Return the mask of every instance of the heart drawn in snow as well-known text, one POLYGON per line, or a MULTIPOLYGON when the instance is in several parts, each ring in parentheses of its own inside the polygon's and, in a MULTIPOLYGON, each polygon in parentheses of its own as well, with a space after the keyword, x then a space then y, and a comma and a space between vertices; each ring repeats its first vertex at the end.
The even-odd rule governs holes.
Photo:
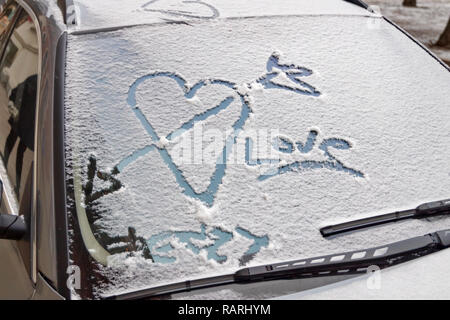
MULTIPOLYGON (((217 79, 201 80, 190 87, 184 78, 174 73, 166 72, 156 72, 140 78, 130 87, 128 99, 128 103, 150 137, 153 144, 145 147, 142 152, 157 149, 164 161, 175 176, 176 180, 183 189, 186 195, 200 200, 209 206, 213 204, 214 197, 225 173, 227 157, 238 133, 245 123, 251 111, 249 106, 244 96, 237 93, 234 83, 217 79), (160 143, 165 140, 171 141, 185 132, 193 128, 196 123, 205 122, 211 117, 228 112, 228 117, 232 119, 230 125, 232 130, 224 130, 231 133, 225 138, 221 151, 213 168, 206 189, 201 191, 194 187, 191 180, 176 162, 167 147, 160 143), (222 96, 207 99, 209 104, 201 110, 191 111, 195 115, 181 118, 172 102, 177 91, 183 94, 175 98, 186 100, 185 101, 202 101, 202 91, 212 90, 212 87, 220 87, 222 96), (155 99, 155 90, 150 98, 145 100, 146 106, 139 107, 136 97, 136 93, 139 87, 150 81, 158 81, 160 86, 163 79, 172 83, 172 88, 162 90, 162 96, 155 99), (238 109, 232 110, 233 103, 240 105, 238 109)), ((196 107, 189 102, 185 106, 191 104, 192 108, 196 107)), ((119 163, 118 170, 122 169, 119 163)))
POLYGON ((259 84, 265 89, 281 89, 304 95, 319 96, 320 92, 300 78, 312 75, 312 70, 293 64, 282 64, 279 60, 279 54, 273 52, 266 65, 267 72, 249 84, 238 85, 230 81, 217 79, 207 79, 201 80, 190 86, 182 76, 172 72, 156 72, 140 77, 130 86, 127 102, 151 139, 151 143, 123 159, 115 168, 120 172, 135 160, 151 151, 156 150, 174 175, 184 194, 190 197, 201 201, 208 206, 212 206, 219 187, 225 174, 228 155, 236 141, 238 135, 252 112, 249 103, 248 91, 238 88, 250 88, 255 84, 259 84), (206 184, 205 190, 200 191, 193 187, 192 181, 174 160, 164 141, 171 141, 184 132, 193 128, 195 124, 209 119, 213 116, 219 116, 227 112, 230 120, 231 132, 223 142, 223 146, 206 184), (199 101, 203 93, 214 88, 220 88, 228 92, 210 95, 213 99, 206 106, 195 109, 190 116, 185 116, 169 102, 178 94, 178 99, 186 101, 199 101), (145 101, 145 106, 138 105, 137 92, 141 86, 145 86, 150 81, 159 82, 160 90, 142 90, 152 94, 151 98, 145 101), (157 113, 160 106, 167 109, 157 115, 156 119, 152 118, 152 112, 157 113), (291 83, 281 83, 276 80, 281 75, 291 83), (234 110, 235 114, 230 113, 236 104, 240 105, 238 111, 234 110), (167 89, 167 81, 171 83, 167 89), (166 81, 165 86, 160 83, 166 81))

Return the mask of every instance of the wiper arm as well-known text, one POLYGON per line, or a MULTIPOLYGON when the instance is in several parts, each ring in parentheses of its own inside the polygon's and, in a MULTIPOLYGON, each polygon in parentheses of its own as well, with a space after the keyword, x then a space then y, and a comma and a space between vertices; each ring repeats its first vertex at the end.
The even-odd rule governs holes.
POLYGON ((369 249, 342 253, 280 263, 244 268, 232 274, 175 283, 107 297, 104 299, 140 299, 201 289, 237 283, 249 283, 263 281, 299 278, 310 278, 336 275, 359 274, 366 273, 368 268, 374 265, 381 269, 401 263, 450 247, 450 229, 425 235, 369 249))
POLYGON ((401 211, 365 218, 328 226, 321 228, 320 231, 323 237, 327 237, 346 232, 358 230, 374 226, 398 221, 408 219, 418 219, 438 215, 450 214, 450 199, 421 204, 417 208, 408 210, 401 211))

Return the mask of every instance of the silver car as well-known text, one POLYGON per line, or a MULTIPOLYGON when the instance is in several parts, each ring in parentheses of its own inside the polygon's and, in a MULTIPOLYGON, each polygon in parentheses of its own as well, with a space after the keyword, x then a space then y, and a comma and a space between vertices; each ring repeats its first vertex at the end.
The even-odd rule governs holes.
MULTIPOLYGON (((450 72, 445 64, 403 30, 359 0, 278 0, 170 0, 88 1, 10 0, 3 4, 0 19, 0 203, 0 299, 252 299, 313 297, 342 298, 344 293, 335 287, 365 277, 395 269, 401 274, 412 275, 410 263, 437 256, 450 245, 449 195, 450 153, 450 72)), ((433 285, 420 288, 425 297, 448 294, 450 283, 441 280, 439 289, 433 285)), ((408 299, 412 291, 402 290, 400 296, 408 299)))

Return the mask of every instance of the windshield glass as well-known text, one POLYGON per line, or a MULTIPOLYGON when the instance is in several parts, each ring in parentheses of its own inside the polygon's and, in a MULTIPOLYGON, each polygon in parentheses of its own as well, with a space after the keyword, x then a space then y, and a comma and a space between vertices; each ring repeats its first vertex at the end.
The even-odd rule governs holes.
MULTIPOLYGON (((382 19, 350 16, 294 16, 290 17, 262 17, 149 25, 93 34, 68 35, 66 90, 66 150, 72 263, 81 267, 82 288, 77 294, 90 297, 232 272, 245 266, 277 262, 376 246, 450 227, 450 220, 444 217, 387 225, 331 239, 323 239, 319 228, 338 222, 409 208, 424 202, 448 198, 450 187, 450 120, 449 111, 450 73, 424 50, 382 19)), ((229 293, 228 298, 243 297, 229 293)))

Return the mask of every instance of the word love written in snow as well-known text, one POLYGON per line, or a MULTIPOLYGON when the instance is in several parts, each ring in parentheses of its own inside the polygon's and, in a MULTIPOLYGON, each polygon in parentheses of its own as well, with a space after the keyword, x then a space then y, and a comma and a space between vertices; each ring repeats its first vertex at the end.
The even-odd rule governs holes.
MULTIPOLYGON (((341 138, 331 138, 323 139, 317 148, 323 154, 323 159, 319 160, 298 160, 285 164, 279 156, 278 159, 268 159, 254 158, 252 154, 253 152, 253 139, 247 136, 246 141, 246 148, 245 161, 248 166, 264 166, 269 168, 265 172, 258 177, 258 180, 264 180, 287 172, 294 171, 320 169, 326 169, 344 172, 357 177, 365 177, 362 172, 347 166, 329 151, 332 148, 339 150, 346 150, 351 148, 351 143, 341 138)), ((308 135, 306 142, 294 142, 287 138, 282 136, 277 136, 272 140, 272 148, 280 154, 293 154, 298 151, 301 154, 309 154, 316 146, 316 142, 318 135, 318 131, 312 129, 308 135)))

